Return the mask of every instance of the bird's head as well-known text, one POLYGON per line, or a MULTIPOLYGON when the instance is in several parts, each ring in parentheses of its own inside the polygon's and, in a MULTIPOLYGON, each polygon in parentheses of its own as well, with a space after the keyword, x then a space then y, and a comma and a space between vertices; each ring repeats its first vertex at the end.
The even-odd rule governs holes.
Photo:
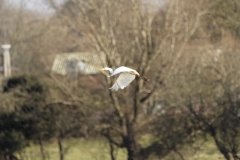
POLYGON ((99 72, 100 70, 104 75, 108 76, 114 71, 112 69, 108 67, 103 67, 105 68, 99 68, 99 72))

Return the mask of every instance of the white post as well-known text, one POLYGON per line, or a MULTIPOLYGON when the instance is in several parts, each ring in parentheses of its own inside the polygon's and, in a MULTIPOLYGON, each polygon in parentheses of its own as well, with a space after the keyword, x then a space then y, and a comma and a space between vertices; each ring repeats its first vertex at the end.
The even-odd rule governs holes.
POLYGON ((11 45, 9 44, 4 44, 6 45, 2 45, 3 50, 4 50, 3 54, 4 68, 4 76, 6 77, 10 77, 11 75, 11 62, 9 50, 11 47, 11 45))

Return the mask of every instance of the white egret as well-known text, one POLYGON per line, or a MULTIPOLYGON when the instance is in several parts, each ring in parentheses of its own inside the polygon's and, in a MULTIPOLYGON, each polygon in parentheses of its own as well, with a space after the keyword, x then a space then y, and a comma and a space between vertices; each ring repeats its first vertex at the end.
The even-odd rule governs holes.
MULTIPOLYGON (((135 78, 137 76, 141 78, 142 78, 138 72, 136 70, 123 66, 122 66, 118 68, 113 71, 113 69, 106 67, 98 69, 105 74, 107 74, 108 77, 114 76, 115 75, 120 74, 119 76, 111 88, 108 89, 112 89, 116 91, 120 88, 123 89, 132 82, 135 78)), ((147 78, 143 78, 145 81, 149 81, 149 79, 147 78)))

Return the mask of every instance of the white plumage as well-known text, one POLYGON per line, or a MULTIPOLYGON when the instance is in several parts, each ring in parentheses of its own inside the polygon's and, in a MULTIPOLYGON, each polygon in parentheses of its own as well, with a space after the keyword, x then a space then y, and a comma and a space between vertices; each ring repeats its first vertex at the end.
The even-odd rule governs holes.
POLYGON ((116 92, 119 88, 123 89, 128 85, 135 79, 135 75, 134 75, 127 73, 121 73, 119 77, 117 79, 114 84, 110 89, 114 89, 116 92))
POLYGON ((118 68, 113 71, 112 69, 107 67, 99 69, 101 71, 105 74, 107 73, 104 71, 107 71, 111 74, 107 77, 115 76, 113 75, 120 74, 119 76, 113 85, 110 89, 112 89, 116 91, 120 88, 121 89, 123 89, 128 85, 134 80, 136 76, 140 76, 140 75, 136 70, 123 66, 122 66, 118 68))

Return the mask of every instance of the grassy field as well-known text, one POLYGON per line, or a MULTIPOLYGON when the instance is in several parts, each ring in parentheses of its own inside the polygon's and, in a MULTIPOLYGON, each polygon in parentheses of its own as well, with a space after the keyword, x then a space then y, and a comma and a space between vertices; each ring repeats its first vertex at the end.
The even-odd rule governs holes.
MULTIPOLYGON (((88 140, 82 139, 72 139, 74 140, 63 141, 63 146, 65 150, 65 160, 106 160, 110 159, 109 150, 109 146, 107 142, 103 139, 92 139, 88 140)), ((33 145, 31 145, 31 146, 25 149, 22 153, 22 157, 24 157, 24 159, 31 160, 42 160, 41 154, 39 146, 33 145)), ((58 149, 57 142, 54 143, 44 144, 44 150, 48 160, 59 160, 59 154, 58 149)), ((126 154, 125 150, 121 149, 120 151, 120 149, 116 152, 117 160, 126 160, 126 154)))
MULTIPOLYGON (((109 151, 109 146, 107 142, 103 139, 88 139, 90 140, 82 139, 75 139, 71 140, 63 141, 63 146, 65 150, 65 160, 110 160, 109 151)), ((200 142, 192 147, 184 146, 180 151, 186 160, 224 160, 223 156, 219 152, 214 145, 213 141, 210 140, 204 143, 200 142)), ((22 152, 21 155, 25 160, 42 160, 39 146, 31 145, 22 152)), ((59 156, 57 142, 51 142, 53 143, 44 144, 44 150, 48 160, 59 160, 59 156)), ((117 160, 126 160, 127 158, 125 150, 119 149, 116 154, 117 160)), ((178 154, 173 153, 166 157, 162 159, 166 160, 179 160, 180 158, 178 154)), ((152 159, 155 160, 155 158, 152 159)))
MULTIPOLYGON (((196 142, 193 146, 185 146, 178 151, 183 155, 185 160, 225 160, 225 159, 222 155, 217 149, 213 141, 214 140, 208 139, 209 140, 205 142, 201 141, 196 142)), ((168 160, 180 160, 180 156, 179 155, 175 153, 176 154, 170 154, 165 158, 168 160)))

